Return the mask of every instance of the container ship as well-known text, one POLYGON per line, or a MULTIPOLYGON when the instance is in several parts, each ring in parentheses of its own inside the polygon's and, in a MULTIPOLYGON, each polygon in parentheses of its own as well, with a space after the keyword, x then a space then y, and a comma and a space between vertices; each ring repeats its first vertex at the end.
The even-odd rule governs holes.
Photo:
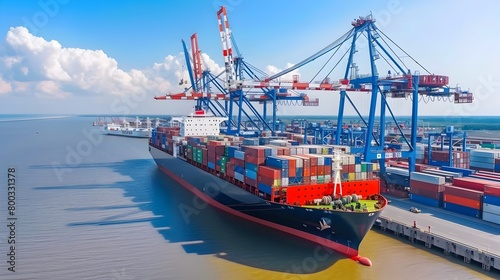
POLYGON ((375 175, 376 164, 360 161, 359 157, 349 154, 348 146, 322 145, 301 145, 286 134, 275 136, 245 138, 236 136, 220 135, 220 124, 227 119, 208 115, 202 109, 188 116, 172 119, 178 122, 178 126, 160 126, 153 129, 149 144, 149 150, 160 170, 207 203, 230 214, 300 237, 334 250, 362 264, 370 266, 372 261, 359 255, 358 250, 360 244, 387 204, 387 200, 380 194, 380 180, 375 175))

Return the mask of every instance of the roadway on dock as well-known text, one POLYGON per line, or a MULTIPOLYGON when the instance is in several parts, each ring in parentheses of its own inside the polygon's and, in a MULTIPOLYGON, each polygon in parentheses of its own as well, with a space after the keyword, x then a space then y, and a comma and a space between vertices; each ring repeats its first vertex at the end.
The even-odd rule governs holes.
POLYGON ((480 219, 469 217, 451 212, 441 208, 437 208, 416 203, 408 199, 397 198, 386 195, 391 202, 383 211, 381 216, 385 218, 405 223, 411 228, 416 221, 416 226, 423 231, 428 231, 430 226, 431 232, 477 248, 500 256, 500 225, 484 221, 480 219), (413 206, 421 210, 421 213, 413 213, 408 210, 413 206))

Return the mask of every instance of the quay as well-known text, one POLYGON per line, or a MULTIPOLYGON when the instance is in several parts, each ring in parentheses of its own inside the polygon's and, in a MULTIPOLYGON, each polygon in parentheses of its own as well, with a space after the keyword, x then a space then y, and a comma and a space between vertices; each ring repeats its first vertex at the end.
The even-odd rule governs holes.
POLYGON ((391 204, 386 207, 384 211, 375 224, 374 228, 397 237, 401 237, 420 245, 428 249, 438 249, 443 251, 444 255, 462 258, 465 264, 478 264, 486 271, 500 273, 500 226, 478 219, 468 217, 447 211, 443 209, 422 205, 409 200, 389 197, 391 204), (409 207, 416 207, 421 210, 421 213, 414 213, 409 211, 409 207))

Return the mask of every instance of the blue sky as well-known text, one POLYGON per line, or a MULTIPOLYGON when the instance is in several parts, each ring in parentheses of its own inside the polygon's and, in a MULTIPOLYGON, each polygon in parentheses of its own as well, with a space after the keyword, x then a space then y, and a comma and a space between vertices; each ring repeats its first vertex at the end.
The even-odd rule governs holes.
MULTIPOLYGON (((500 92, 499 53, 496 49, 500 42, 500 38, 494 30, 500 2, 486 1, 464 2, 458 5, 452 0, 436 1, 383 0, 379 1, 265 1, 261 0, 175 1, 109 1, 51 0, 29 1, 1 0, 0 8, 0 113, 88 114, 182 114, 188 112, 194 103, 177 101, 163 102, 153 100, 153 96, 183 91, 178 84, 179 80, 187 77, 181 42, 197 31, 206 66, 214 73, 222 70, 223 60, 217 22, 216 12, 221 5, 226 6, 231 28, 239 49, 246 61, 257 67, 270 73, 283 69, 302 60, 335 40, 350 29, 352 19, 372 13, 380 29, 432 73, 450 76, 450 85, 459 85, 474 92, 476 96, 475 104, 459 105, 441 101, 420 104, 420 115, 497 115, 500 97, 495 96, 500 92)), ((309 92, 310 97, 319 97, 321 106, 312 108, 281 106, 278 114, 314 114, 335 115, 338 107, 337 93, 309 92)), ((313 63, 295 72, 308 81, 321 66, 313 63)), ((391 100, 396 114, 408 114, 408 102, 401 100, 391 100)), ((368 112, 369 103, 366 94, 352 97, 361 111, 368 112)), ((341 74, 332 74, 333 81, 341 78, 341 74)))

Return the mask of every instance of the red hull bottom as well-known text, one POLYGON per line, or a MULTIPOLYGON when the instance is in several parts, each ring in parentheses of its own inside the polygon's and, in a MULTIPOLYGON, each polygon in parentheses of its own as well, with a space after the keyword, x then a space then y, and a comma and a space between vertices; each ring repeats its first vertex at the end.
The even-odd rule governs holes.
POLYGON ((165 173, 170 177, 207 203, 219 209, 231 214, 259 224, 285 232, 313 242, 336 251, 345 255, 355 261, 367 266, 373 265, 369 259, 358 255, 358 250, 353 249, 341 244, 304 232, 260 219, 251 216, 235 210, 218 202, 184 180, 168 169, 160 165, 158 165, 161 171, 165 173))

